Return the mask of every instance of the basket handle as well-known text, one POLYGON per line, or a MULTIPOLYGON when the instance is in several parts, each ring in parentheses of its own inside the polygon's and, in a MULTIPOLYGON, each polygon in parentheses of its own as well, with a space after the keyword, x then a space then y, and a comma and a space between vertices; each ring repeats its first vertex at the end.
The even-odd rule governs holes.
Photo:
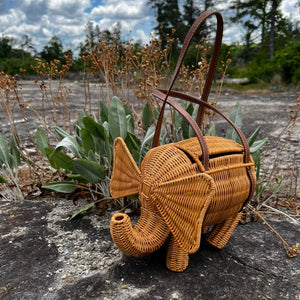
MULTIPOLYGON (((217 109, 213 106, 206 102, 198 99, 192 96, 176 91, 169 91, 169 96, 166 100, 166 102, 179 112, 190 124, 195 131, 201 146, 202 150, 202 163, 205 170, 209 170, 209 155, 205 158, 204 155, 202 144, 203 140, 206 146, 206 144, 198 125, 195 121, 177 102, 172 96, 198 104, 210 109, 214 111, 224 118, 234 129, 237 133, 241 140, 242 144, 244 148, 244 155, 243 160, 246 165, 250 162, 250 149, 247 141, 244 135, 240 129, 229 119, 217 109)), ((241 211, 251 199, 255 191, 255 179, 251 171, 250 167, 246 168, 247 175, 249 179, 250 185, 250 189, 249 194, 242 207, 241 206, 241 211)), ((165 97, 167 90, 154 89, 152 94, 159 99, 165 101, 165 97)))
MULTIPOLYGON (((250 150, 249 145, 244 135, 240 129, 228 118, 215 107, 208 103, 195 97, 188 95, 178 91, 170 91, 167 99, 167 103, 180 113, 184 117, 186 117, 186 114, 189 115, 189 119, 186 118, 194 130, 194 128, 191 123, 195 123, 194 119, 179 105, 173 97, 180 98, 178 99, 186 100, 199 105, 205 108, 207 108, 215 112, 225 119, 234 129, 241 140, 244 150, 244 163, 250 163, 250 150), (190 120, 191 119, 194 121, 190 122, 190 120)), ((164 101, 167 90, 160 89, 156 89, 152 91, 152 95, 159 99, 164 101)))
MULTIPOLYGON (((207 102, 213 79, 216 70, 217 64, 222 42, 223 26, 223 19, 220 13, 210 10, 201 14, 195 21, 188 32, 183 44, 176 67, 170 84, 164 99, 156 126, 156 128, 153 140, 152 147, 155 147, 160 145, 159 139, 164 113, 166 103, 173 86, 177 77, 184 58, 194 35, 204 21, 212 15, 215 15, 217 19, 217 30, 212 58, 211 57, 209 69, 207 75, 206 80, 201 98, 201 100, 207 102)), ((209 155, 207 146, 202 134, 200 128, 202 121, 205 107, 201 106, 199 110, 196 123, 189 119, 189 114, 184 112, 179 112, 187 119, 194 130, 197 137, 200 143, 202 150, 203 156, 203 160, 202 160, 204 167, 208 169, 208 163, 209 155)))
MULTIPOLYGON (((209 170, 209 151, 205 140, 199 126, 189 113, 185 110, 172 98, 170 96, 177 92, 175 91, 169 91, 169 97, 165 98, 167 91, 168 90, 164 90, 156 89, 152 91, 152 95, 163 101, 164 101, 169 104, 179 112, 188 122, 194 131, 195 134, 198 139, 200 146, 202 150, 202 162, 203 166, 206 171, 209 170)), ((183 94, 181 95, 185 96, 187 95, 183 94)))

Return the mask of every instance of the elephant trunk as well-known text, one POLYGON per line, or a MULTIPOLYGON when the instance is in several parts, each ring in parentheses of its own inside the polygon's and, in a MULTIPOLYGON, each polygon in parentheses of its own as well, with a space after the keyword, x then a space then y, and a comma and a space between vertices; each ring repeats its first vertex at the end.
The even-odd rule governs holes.
POLYGON ((110 227, 111 234, 114 242, 119 249, 126 254, 138 257, 139 256, 143 256, 153 252, 161 247, 169 236, 170 232, 167 226, 157 211, 151 211, 142 207, 141 210, 141 216, 137 224, 133 228, 129 216, 123 213, 118 213, 113 216, 111 220, 110 227))

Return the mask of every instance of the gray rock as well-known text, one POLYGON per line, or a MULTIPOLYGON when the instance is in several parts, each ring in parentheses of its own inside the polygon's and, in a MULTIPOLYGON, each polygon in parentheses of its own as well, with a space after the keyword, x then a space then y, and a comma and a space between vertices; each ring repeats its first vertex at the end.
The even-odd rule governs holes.
MULTIPOLYGON (((122 255, 112 242, 109 232, 110 211, 102 218, 92 213, 84 217, 69 221, 61 219, 66 213, 75 210, 71 203, 61 199, 54 202, 38 201, 11 202, 0 200, 0 225, 0 298, 5 300, 18 299, 149 299, 294 299, 300 299, 300 257, 288 258, 280 241, 262 221, 238 226, 224 250, 216 250, 203 241, 198 252, 190 256, 190 262, 187 270, 182 273, 175 273, 168 270, 165 265, 166 249, 165 247, 148 256, 139 258, 122 255), (98 224, 96 228, 91 224, 98 224)), ((272 225, 291 245, 299 241, 299 226, 276 218, 269 221, 272 225)))

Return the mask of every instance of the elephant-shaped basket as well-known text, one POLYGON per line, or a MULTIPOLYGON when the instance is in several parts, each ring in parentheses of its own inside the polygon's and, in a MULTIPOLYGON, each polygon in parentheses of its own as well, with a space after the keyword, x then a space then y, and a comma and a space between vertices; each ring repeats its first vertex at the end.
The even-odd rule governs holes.
POLYGON ((212 11, 206 11, 198 17, 187 34, 168 90, 157 89, 152 92, 153 96, 163 101, 154 136, 152 148, 146 154, 139 169, 121 137, 114 141, 113 171, 110 186, 111 195, 116 198, 139 194, 139 200, 141 204, 141 217, 133 228, 129 216, 123 213, 117 213, 112 217, 110 228, 112 237, 116 245, 122 252, 137 257, 149 254, 158 249, 169 239, 166 263, 170 270, 180 272, 185 270, 188 265, 189 254, 196 252, 199 248, 202 229, 207 226, 213 226, 207 237, 208 243, 220 249, 225 246, 242 215, 242 210, 253 195, 255 184, 255 174, 254 165, 247 141, 242 132, 226 117, 207 101, 216 68, 222 40, 223 24, 222 16, 218 12, 212 11), (217 31, 213 53, 201 99, 190 96, 172 89, 187 50, 196 31, 205 20, 213 14, 217 17, 217 31), (195 137, 175 143, 159 146, 159 140, 166 102, 170 105, 186 119, 195 132, 195 137), (232 125, 241 140, 241 144, 221 137, 203 136, 200 129, 205 109, 209 109, 220 115, 232 125), (174 99, 176 98, 200 104, 196 122, 174 99))

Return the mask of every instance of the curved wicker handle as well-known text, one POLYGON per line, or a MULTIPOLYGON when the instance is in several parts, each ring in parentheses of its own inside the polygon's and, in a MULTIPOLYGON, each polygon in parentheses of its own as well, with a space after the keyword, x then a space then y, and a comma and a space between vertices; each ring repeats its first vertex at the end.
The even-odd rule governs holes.
MULTIPOLYGON (((203 92, 200 100, 207 102, 217 64, 222 42, 223 24, 223 19, 220 13, 213 11, 206 11, 199 16, 194 23, 188 32, 181 50, 177 64, 170 84, 166 94, 164 100, 157 123, 152 145, 152 147, 156 147, 160 144, 159 140, 165 107, 169 95, 175 82, 184 58, 194 35, 204 21, 212 15, 215 15, 217 19, 217 30, 212 58, 211 59, 209 68, 203 92)), ((208 169, 208 165, 209 155, 207 146, 200 129, 200 124, 201 126, 204 110, 204 105, 199 109, 196 126, 192 119, 190 123, 193 128, 202 148, 203 157, 202 161, 205 169, 208 169), (198 129, 196 128, 198 125, 198 129)), ((188 118, 188 112, 184 117, 188 118)))

